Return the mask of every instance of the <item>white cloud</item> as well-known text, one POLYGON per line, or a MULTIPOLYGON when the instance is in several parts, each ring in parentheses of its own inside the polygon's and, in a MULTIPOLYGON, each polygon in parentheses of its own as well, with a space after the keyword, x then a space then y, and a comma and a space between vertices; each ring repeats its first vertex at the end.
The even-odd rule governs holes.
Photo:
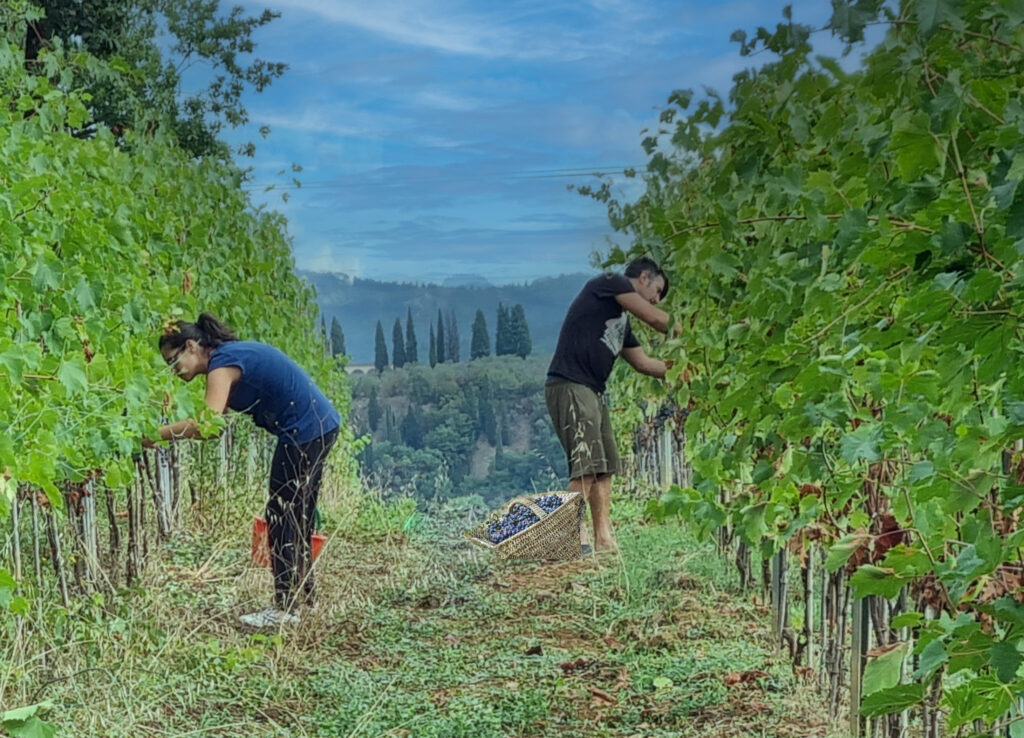
POLYGON ((314 14, 327 21, 362 29, 400 43, 425 47, 448 53, 492 58, 507 57, 529 58, 562 55, 556 46, 539 43, 529 43, 523 35, 512 30, 494 14, 462 12, 452 8, 440 9, 436 3, 406 2, 399 0, 383 0, 373 3, 327 0, 292 0, 289 6, 314 14))
POLYGON ((415 94, 415 102, 426 107, 453 112, 467 112, 472 111, 480 107, 479 101, 436 88, 426 88, 415 94))
POLYGON ((361 30, 397 43, 451 54, 491 59, 509 59, 565 62, 627 56, 641 49, 649 49, 670 32, 660 21, 665 11, 665 4, 614 0, 553 3, 549 0, 523 0, 489 4, 462 0, 436 0, 428 4, 418 0, 380 0, 370 3, 347 0, 291 0, 286 10, 298 10, 317 16, 321 21, 361 30))

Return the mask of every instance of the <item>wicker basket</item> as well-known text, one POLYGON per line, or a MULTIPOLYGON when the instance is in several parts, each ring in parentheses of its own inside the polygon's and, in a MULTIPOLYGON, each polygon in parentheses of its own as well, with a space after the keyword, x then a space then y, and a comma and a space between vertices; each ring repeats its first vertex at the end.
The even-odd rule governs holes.
POLYGON ((582 495, 577 492, 548 492, 517 497, 511 500, 477 527, 464 533, 468 540, 474 544, 493 551, 498 558, 506 560, 537 559, 572 560, 581 556, 580 527, 585 507, 582 495), (490 541, 487 530, 489 524, 504 517, 514 504, 522 504, 531 510, 540 519, 529 527, 498 543, 490 541), (553 494, 562 498, 562 504, 550 513, 544 511, 533 500, 553 494))

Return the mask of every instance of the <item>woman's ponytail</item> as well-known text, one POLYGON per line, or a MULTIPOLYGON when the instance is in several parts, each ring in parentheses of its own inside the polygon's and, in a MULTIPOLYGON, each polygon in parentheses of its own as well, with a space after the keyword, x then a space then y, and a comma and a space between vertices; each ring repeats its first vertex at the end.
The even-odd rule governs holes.
POLYGON ((225 342, 240 340, 235 334, 212 314, 204 312, 200 314, 194 323, 178 320, 169 324, 159 340, 159 349, 177 349, 185 345, 188 340, 192 340, 205 348, 215 348, 225 342))
POLYGON ((200 314, 196 321, 195 325, 203 337, 199 344, 205 347, 213 348, 223 343, 231 341, 237 341, 238 337, 226 326, 210 313, 205 312, 200 314))

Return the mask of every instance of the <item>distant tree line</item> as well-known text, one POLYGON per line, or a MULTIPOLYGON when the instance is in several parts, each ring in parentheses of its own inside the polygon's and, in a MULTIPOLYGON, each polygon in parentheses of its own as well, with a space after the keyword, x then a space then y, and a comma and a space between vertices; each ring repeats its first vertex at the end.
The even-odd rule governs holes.
MULTIPOLYGON (((418 345, 410 307, 407 312, 404 330, 400 318, 396 318, 393 326, 390 358, 384 328, 380 320, 376 322, 374 362, 375 369, 379 373, 389 366, 398 369, 408 365, 419 363, 418 345)), ((499 302, 494 349, 495 356, 515 355, 525 359, 532 352, 532 342, 523 307, 519 303, 509 308, 499 302)), ((457 363, 461 360, 459 330, 454 310, 443 311, 438 309, 436 324, 430 324, 427 360, 431 367, 448 362, 457 363)), ((470 345, 470 361, 491 355, 490 337, 483 311, 478 309, 473 323, 470 345)), ((344 337, 336 320, 332 319, 330 338, 333 354, 344 353, 344 337)))

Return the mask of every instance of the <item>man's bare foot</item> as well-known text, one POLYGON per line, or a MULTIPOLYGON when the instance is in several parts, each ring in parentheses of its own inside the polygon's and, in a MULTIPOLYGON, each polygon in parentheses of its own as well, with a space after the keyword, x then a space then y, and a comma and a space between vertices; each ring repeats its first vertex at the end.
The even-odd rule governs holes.
POLYGON ((605 540, 595 541, 594 548, 595 552, 614 552, 618 550, 618 546, 614 539, 610 540, 605 540))

